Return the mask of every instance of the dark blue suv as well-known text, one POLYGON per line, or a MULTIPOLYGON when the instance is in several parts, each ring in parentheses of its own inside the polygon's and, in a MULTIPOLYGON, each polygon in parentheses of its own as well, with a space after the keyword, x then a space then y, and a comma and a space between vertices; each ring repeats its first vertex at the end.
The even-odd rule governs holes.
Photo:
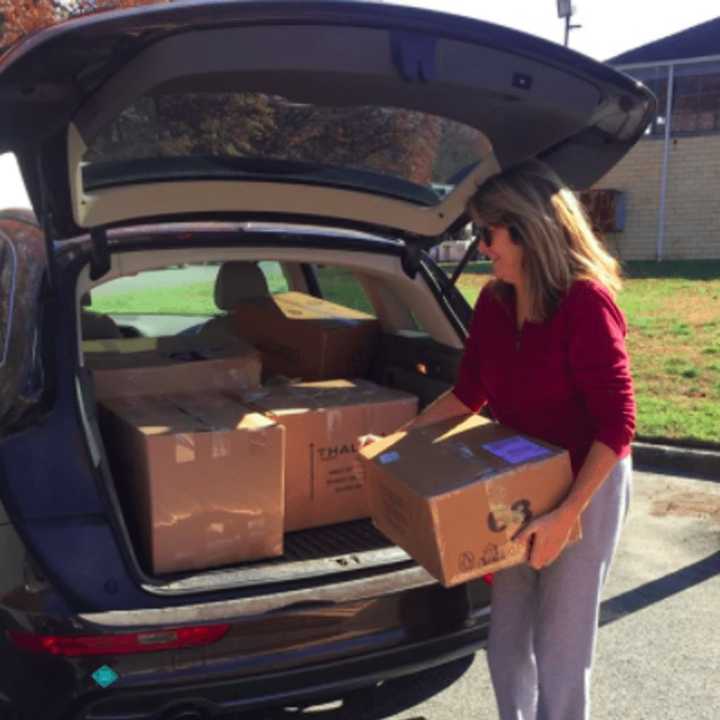
POLYGON ((86 367, 84 343, 91 339, 186 334, 223 315, 208 296, 204 311, 189 310, 190 287, 176 285, 174 306, 112 305, 113 286, 126 294, 162 286, 164 269, 211 274, 225 262, 248 261, 272 268, 287 289, 348 303, 327 279, 329 268, 355 285, 382 328, 367 378, 418 395, 422 406, 453 384, 471 308, 429 252, 466 227, 465 202, 486 178, 529 157, 541 157, 576 188, 588 187, 606 173, 640 137, 654 110, 653 97, 633 80, 564 48, 482 22, 378 2, 261 2, 182 2, 76 19, 31 36, 0 58, 0 152, 15 153, 35 211, 0 213, 0 718, 121 720, 214 718, 261 706, 302 706, 471 654, 484 644, 489 614, 489 587, 481 581, 447 591, 364 520, 287 534, 282 558, 194 572, 155 575, 143 558, 98 419, 92 372, 86 367))

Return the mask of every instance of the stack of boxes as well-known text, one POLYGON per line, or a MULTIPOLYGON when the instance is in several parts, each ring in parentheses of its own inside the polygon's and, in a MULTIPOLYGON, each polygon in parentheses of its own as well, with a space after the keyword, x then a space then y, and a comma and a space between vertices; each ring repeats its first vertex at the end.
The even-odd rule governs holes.
POLYGON ((136 338, 84 342, 86 365, 93 371, 101 427, 121 499, 140 539, 145 558, 154 573, 194 570, 283 555, 283 533, 367 517, 369 510, 362 473, 357 458, 357 438, 365 434, 390 434, 417 414, 417 397, 360 380, 328 379, 261 386, 263 374, 323 378, 337 374, 348 377, 368 370, 369 348, 378 331, 376 320, 316 299, 302 301, 293 292, 277 310, 264 303, 244 308, 244 326, 264 350, 236 337, 194 335, 168 338, 136 338), (285 350, 267 344, 269 336, 276 337, 285 350), (305 332, 292 324, 300 318, 305 332), (263 366, 267 361, 274 370, 270 374, 263 366))
POLYGON ((285 293, 278 299, 267 298, 246 304, 226 317, 233 332, 227 335, 84 342, 86 363, 93 371, 103 433, 121 498, 136 527, 148 564, 156 574, 201 569, 283 555, 284 533, 372 516, 377 527, 448 587, 526 560, 529 549, 513 539, 523 524, 557 506, 567 494, 573 479, 567 452, 519 434, 476 415, 463 416, 408 431, 398 430, 418 413, 417 397, 363 380, 338 379, 366 375, 379 328, 374 318, 298 293, 285 293), (369 434, 385 436, 358 453, 357 438, 369 434))

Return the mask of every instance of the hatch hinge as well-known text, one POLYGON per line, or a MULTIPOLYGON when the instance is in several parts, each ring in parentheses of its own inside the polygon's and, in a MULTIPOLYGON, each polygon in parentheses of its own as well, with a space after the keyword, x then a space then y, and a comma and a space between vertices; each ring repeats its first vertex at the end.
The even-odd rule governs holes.
POLYGON ((413 243, 413 244, 405 244, 401 258, 402 269, 409 278, 414 280, 419 270, 421 263, 421 259, 423 250, 420 246, 413 243))
POLYGON ((90 270, 89 274, 91 280, 95 281, 102 277, 109 271, 111 266, 107 232, 104 227, 100 227, 91 229, 91 247, 90 270))
POLYGON ((393 63, 405 81, 412 82, 426 83, 434 80, 436 71, 436 54, 437 38, 428 35, 409 31, 400 30, 391 32, 391 49, 393 63))

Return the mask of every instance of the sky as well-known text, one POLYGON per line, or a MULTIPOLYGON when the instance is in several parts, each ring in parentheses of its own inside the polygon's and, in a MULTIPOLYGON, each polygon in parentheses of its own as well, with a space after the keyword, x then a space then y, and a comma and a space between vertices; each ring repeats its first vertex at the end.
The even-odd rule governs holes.
MULTIPOLYGON (((678 3, 667 0, 574 0, 575 12, 573 23, 583 26, 570 32, 570 47, 598 60, 606 60, 625 51, 648 43, 713 18, 720 16, 720 3, 716 0, 684 0, 678 3)), ((394 3, 425 7, 484 20, 533 34, 561 44, 564 37, 564 21, 558 18, 556 0, 390 0, 394 3)), ((0 207, 30 207, 13 158, 9 156, 0 156, 0 207)))
MULTIPOLYGON (((570 31, 570 47, 598 60, 606 60, 625 51, 677 32, 697 24, 720 16, 720 3, 716 0, 684 0, 677 2, 670 0, 573 0, 576 11, 572 24, 581 24, 582 28, 570 31)), ((561 44, 564 38, 564 21, 558 18, 556 0, 388 0, 394 3, 434 9, 484 20, 536 35, 561 44)))

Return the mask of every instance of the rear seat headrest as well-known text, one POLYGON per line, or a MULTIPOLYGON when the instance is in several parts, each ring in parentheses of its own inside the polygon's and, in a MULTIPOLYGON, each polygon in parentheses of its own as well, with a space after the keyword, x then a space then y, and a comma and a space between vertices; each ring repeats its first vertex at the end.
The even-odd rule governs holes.
POLYGON ((270 294, 264 274, 256 262, 238 261, 224 262, 220 267, 215 284, 214 297, 216 306, 223 310, 229 310, 250 299, 269 297, 270 294))
POLYGON ((91 312, 83 309, 81 313, 81 330, 83 340, 118 339, 123 337, 121 330, 110 316, 91 312))

